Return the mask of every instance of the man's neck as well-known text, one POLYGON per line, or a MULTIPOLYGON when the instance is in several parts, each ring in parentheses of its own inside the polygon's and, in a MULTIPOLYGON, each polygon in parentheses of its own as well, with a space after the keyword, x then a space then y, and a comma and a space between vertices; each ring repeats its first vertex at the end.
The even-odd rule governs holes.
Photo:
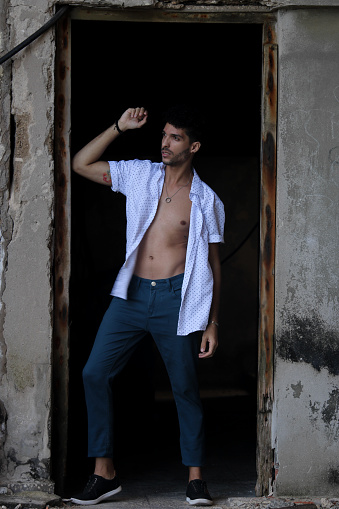
POLYGON ((179 185, 183 184, 187 182, 192 178, 193 174, 193 170, 191 162, 188 164, 177 166, 165 165, 166 178, 166 182, 172 185, 179 185))

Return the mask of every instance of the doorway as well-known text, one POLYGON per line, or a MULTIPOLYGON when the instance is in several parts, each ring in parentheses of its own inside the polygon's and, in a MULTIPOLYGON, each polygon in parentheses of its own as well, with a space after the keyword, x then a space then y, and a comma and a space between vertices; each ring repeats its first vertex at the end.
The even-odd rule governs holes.
MULTIPOLYGON (((72 103, 71 114, 72 136, 71 155, 111 124, 128 106, 145 105, 149 111, 149 121, 145 129, 122 136, 103 154, 106 159, 144 158, 158 160, 162 126, 161 113, 170 103, 190 101, 200 105, 207 124, 207 135, 195 164, 199 176, 216 191, 226 205, 225 244, 220 247, 223 283, 220 317, 220 344, 216 357, 201 365, 200 375, 202 396, 205 409, 209 468, 212 478, 218 470, 221 483, 228 487, 228 496, 242 496, 254 493, 255 481, 257 356, 258 342, 259 249, 262 44, 262 24, 141 23, 98 21, 72 21, 72 103)), ((69 317, 70 358, 69 363, 69 415, 66 490, 80 487, 93 465, 86 460, 87 435, 86 415, 81 376, 82 369, 88 357, 98 326, 110 300, 109 294, 116 275, 124 260, 125 234, 124 196, 113 193, 107 188, 72 175, 71 271, 69 317), (73 478, 76 470, 80 477, 73 478)), ((175 408, 162 362, 149 337, 145 339, 139 350, 117 381, 117 458, 118 470, 127 476, 145 469, 145 455, 149 460, 149 470, 163 458, 174 468, 180 468, 180 456, 175 408)))

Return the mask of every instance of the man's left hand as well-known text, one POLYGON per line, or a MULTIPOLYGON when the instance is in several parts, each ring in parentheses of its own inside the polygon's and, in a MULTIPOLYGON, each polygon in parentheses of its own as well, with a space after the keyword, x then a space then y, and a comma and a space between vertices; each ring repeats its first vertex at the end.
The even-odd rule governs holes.
POLYGON ((210 323, 207 328, 204 332, 202 338, 199 356, 199 358, 209 358, 213 356, 218 346, 218 330, 215 324, 210 323))

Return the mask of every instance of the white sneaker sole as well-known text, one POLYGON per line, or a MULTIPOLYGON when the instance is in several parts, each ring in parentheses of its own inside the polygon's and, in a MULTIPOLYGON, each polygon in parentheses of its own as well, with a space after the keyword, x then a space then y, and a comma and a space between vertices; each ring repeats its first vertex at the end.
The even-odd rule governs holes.
POLYGON ((73 497, 69 499, 69 501, 75 504, 80 505, 95 505, 99 503, 104 500, 108 500, 109 499, 118 493, 123 489, 120 485, 119 487, 114 490, 113 490, 102 495, 96 499, 92 500, 84 500, 73 498, 73 497))
POLYGON ((188 497, 186 497, 186 501, 191 505, 198 505, 209 506, 213 505, 213 501, 206 499, 201 498, 199 499, 194 499, 192 500, 188 497))

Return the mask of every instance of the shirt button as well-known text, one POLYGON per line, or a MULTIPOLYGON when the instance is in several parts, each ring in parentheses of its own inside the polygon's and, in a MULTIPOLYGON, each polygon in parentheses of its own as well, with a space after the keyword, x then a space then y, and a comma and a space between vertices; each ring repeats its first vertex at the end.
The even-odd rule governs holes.
POLYGON ((153 287, 156 286, 156 282, 154 281, 152 281, 151 284, 153 287))

